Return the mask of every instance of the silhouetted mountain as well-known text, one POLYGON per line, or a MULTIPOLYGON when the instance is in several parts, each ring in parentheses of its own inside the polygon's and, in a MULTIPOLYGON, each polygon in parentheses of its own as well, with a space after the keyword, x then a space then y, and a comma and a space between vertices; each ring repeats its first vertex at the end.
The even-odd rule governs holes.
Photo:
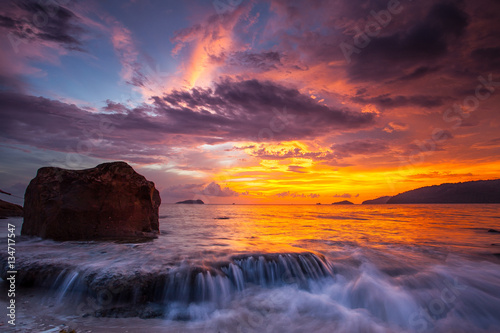
POLYGON ((204 202, 202 200, 198 199, 196 200, 187 200, 176 202, 176 204, 204 204, 204 202))
POLYGON ((388 200, 392 198, 391 196, 383 196, 375 199, 363 201, 362 204, 386 204, 388 200))
POLYGON ((402 193, 392 197, 386 202, 389 204, 424 203, 500 203, 500 179, 494 180, 475 181, 459 183, 447 183, 439 185, 424 187, 402 193))
POLYGON ((341 201, 337 202, 331 204, 333 205, 353 205, 355 204, 351 202, 346 200, 342 200, 344 201, 341 201))

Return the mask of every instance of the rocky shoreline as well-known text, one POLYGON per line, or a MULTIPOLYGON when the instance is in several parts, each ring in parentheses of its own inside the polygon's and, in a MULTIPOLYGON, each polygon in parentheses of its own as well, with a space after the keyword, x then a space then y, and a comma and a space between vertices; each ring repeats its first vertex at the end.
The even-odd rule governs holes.
MULTIPOLYGON (((314 281, 333 277, 333 268, 320 254, 306 253, 287 253, 240 255, 231 257, 229 261, 218 262, 202 265, 170 264, 160 265, 152 269, 141 269, 141 267, 129 267, 129 269, 93 267, 92 262, 76 263, 65 261, 56 261, 52 258, 42 259, 38 258, 20 257, 17 263, 17 282, 20 287, 47 290, 61 298, 71 297, 75 304, 82 304, 78 308, 79 315, 102 317, 135 317, 146 318, 161 317, 166 314, 168 303, 179 302, 186 305, 193 302, 208 302, 217 307, 222 307, 236 294, 251 286, 272 287, 295 284, 307 290, 310 279, 314 281)), ((0 277, 5 279, 8 269, 6 256, 0 254, 0 277)))

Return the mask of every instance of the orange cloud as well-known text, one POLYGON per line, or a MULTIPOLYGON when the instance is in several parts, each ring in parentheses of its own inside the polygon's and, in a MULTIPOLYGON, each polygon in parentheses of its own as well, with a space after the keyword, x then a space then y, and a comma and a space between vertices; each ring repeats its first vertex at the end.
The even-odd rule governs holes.
POLYGON ((248 13, 251 6, 240 6, 233 11, 229 12, 224 15, 213 15, 207 18, 203 24, 198 24, 188 28, 178 31, 171 41, 176 44, 172 52, 174 56, 180 55, 184 49, 187 62, 181 65, 182 73, 180 77, 181 84, 190 88, 197 86, 208 86, 216 79, 219 74, 218 70, 223 64, 228 54, 244 49, 244 46, 238 43, 234 34, 235 26, 243 19, 248 19, 248 13))

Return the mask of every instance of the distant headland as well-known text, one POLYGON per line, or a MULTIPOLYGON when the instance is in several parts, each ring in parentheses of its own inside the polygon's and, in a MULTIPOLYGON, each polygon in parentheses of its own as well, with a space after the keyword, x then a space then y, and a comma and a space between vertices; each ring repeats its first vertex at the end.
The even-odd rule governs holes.
POLYGON ((391 197, 386 196, 371 200, 364 201, 363 204, 434 204, 457 203, 500 203, 500 179, 494 180, 485 180, 455 183, 445 183, 440 185, 428 186, 419 188, 401 193, 391 197))
POLYGON ((374 199, 363 201, 362 204, 386 204, 388 200, 392 198, 392 196, 384 196, 374 199))

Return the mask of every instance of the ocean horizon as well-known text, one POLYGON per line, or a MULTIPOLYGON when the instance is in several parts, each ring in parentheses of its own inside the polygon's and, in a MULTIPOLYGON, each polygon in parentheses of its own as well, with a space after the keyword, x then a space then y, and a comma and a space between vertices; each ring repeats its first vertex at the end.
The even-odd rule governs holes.
POLYGON ((500 333, 500 0, 316 0, 312 1, 256 0, 165 1, 159 0, 0 0, 0 333, 39 333, 500 333))

